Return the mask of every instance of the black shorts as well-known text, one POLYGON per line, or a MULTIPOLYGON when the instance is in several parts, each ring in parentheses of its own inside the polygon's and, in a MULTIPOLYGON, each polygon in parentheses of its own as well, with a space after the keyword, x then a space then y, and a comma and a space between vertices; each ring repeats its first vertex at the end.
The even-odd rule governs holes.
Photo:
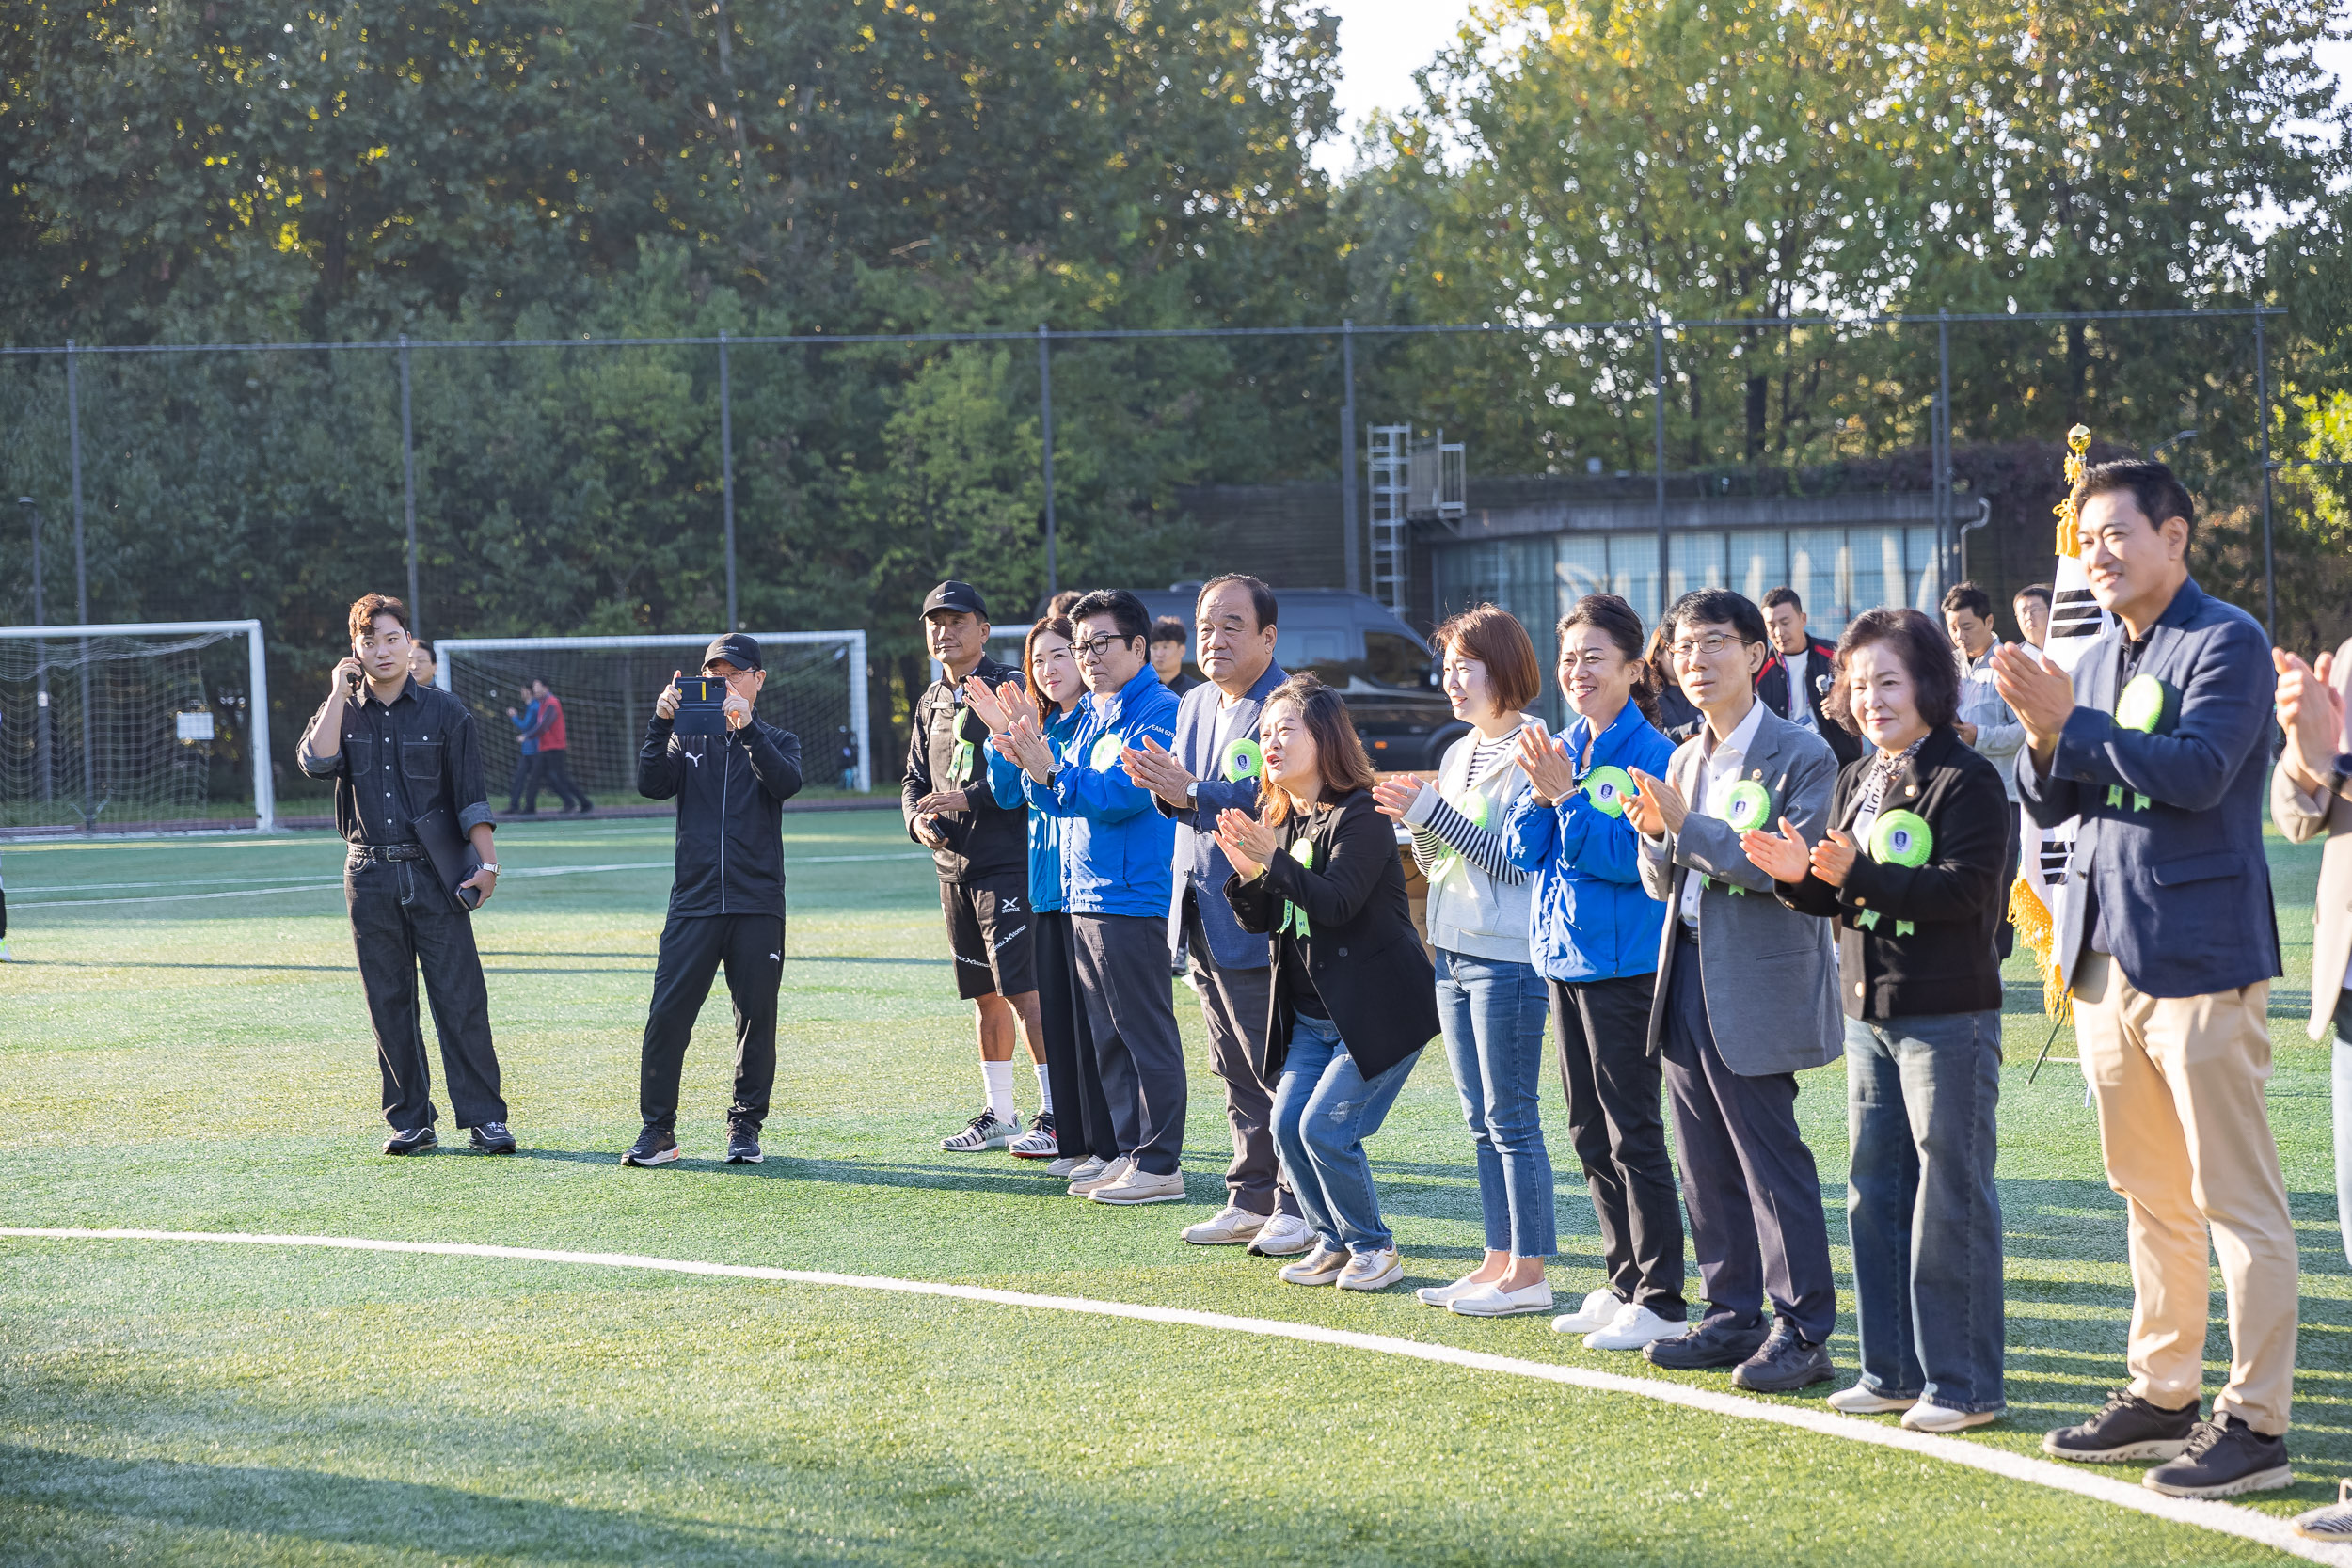
POLYGON ((1009 996, 1037 990, 1033 963, 1034 916, 1029 905, 1025 874, 977 882, 941 882, 941 898, 950 941, 959 996, 968 1001, 992 994, 1009 996))

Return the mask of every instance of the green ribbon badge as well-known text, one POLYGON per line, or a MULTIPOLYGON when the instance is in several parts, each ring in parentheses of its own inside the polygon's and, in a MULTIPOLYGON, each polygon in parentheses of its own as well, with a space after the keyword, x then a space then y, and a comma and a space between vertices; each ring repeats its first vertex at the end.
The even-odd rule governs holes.
POLYGON ((1106 771, 1117 763, 1123 744, 1122 737, 1114 731, 1098 736, 1092 745, 1089 756, 1089 765, 1094 771, 1106 771))
POLYGON ((1628 771, 1613 766, 1605 766, 1594 769, 1583 781, 1584 793, 1595 808, 1610 817, 1621 817, 1627 808, 1627 801, 1636 791, 1634 783, 1628 771))
POLYGON ((1263 748, 1255 739, 1240 736, 1225 747, 1223 761, 1223 774, 1226 782, 1236 783, 1257 779, 1262 776, 1264 763, 1263 748))
POLYGON ((1725 799, 1721 818, 1735 830, 1743 832, 1761 829, 1770 820, 1772 802, 1770 791, 1756 780, 1745 780, 1734 784, 1725 799))
MULTIPOLYGON (((1861 929, 1875 929, 1881 919, 1881 911, 1868 909, 1855 918, 1855 926, 1861 929)), ((1900 920, 1896 922, 1895 934, 1899 937, 1914 934, 1915 927, 1912 922, 1900 920)))
MULTIPOLYGON (((1474 826, 1483 829, 1488 827, 1491 816, 1491 800, 1483 792, 1472 790, 1448 801, 1464 818, 1474 826)), ((1462 859, 1449 845, 1443 848, 1429 878, 1433 884, 1447 876, 1462 859)))
MULTIPOLYGON (((2153 674, 2140 673, 2126 684, 2119 697, 2112 717, 2119 727, 2151 735, 2168 732, 2177 721, 2180 696, 2176 689, 2153 674)), ((2127 792, 2122 785, 2109 785, 2106 801, 2110 809, 2122 809, 2127 792)), ((2137 791, 2129 791, 2130 809, 2135 812, 2146 811, 2151 798, 2137 791)))
POLYGON ((1871 858, 1880 863, 1908 867, 1924 865, 1932 855, 1933 836, 1931 827, 1921 816, 1906 809, 1883 814, 1876 819, 1868 838, 1868 848, 1871 858))
POLYGON ((1705 890, 1721 890, 1733 896, 1741 896, 1746 895, 1748 890, 1741 886, 1734 883, 1718 881, 1710 876, 1702 875, 1702 885, 1705 890))
POLYGON ((951 777, 963 778, 972 768, 975 753, 975 743, 968 739, 961 739, 955 746, 951 767, 951 777))
MULTIPOLYGON (((1286 900, 1285 914, 1278 930, 1289 929, 1301 941, 1309 940, 1311 932, 1309 919, 1304 910, 1295 902, 1286 900)), ((1287 847, 1287 851, 1303 869, 1311 869, 1314 857, 1313 844, 1310 841, 1298 840, 1287 847)))

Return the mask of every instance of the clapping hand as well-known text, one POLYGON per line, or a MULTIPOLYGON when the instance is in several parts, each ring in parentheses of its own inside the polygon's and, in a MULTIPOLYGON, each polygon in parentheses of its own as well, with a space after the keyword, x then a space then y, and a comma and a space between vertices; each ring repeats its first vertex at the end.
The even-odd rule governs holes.
POLYGON ((1130 779, 1173 807, 1182 808, 1190 804, 1189 786, 1198 781, 1183 764, 1152 736, 1144 736, 1141 748, 1128 747, 1121 750, 1120 760, 1130 779))
POLYGON ((967 678, 962 689, 967 704, 993 735, 1004 735, 1010 729, 1017 716, 1028 707, 1026 692, 1015 683, 1008 681, 992 689, 981 677, 976 674, 967 678))
POLYGON ((2344 700, 2334 683, 2334 656, 2322 652, 2314 669, 2296 655, 2274 648, 2274 666, 2279 675, 2276 698, 2277 718, 2288 739, 2282 761, 2299 784, 2308 789, 2322 786, 2333 766, 2333 758, 2344 734, 2344 700))
POLYGON ((1774 834, 1754 829, 1741 834, 1741 848, 1752 863, 1780 883, 1796 884, 1804 881, 1809 869, 1808 845, 1784 816, 1780 820, 1780 833, 1774 834))
POLYGON ((1246 812, 1230 807, 1218 815, 1215 835, 1227 859, 1245 882, 1259 878, 1279 847, 1275 831, 1246 812))
POLYGON ((1832 828, 1823 841, 1812 847, 1809 855, 1811 871, 1820 880, 1833 887, 1842 887, 1858 857, 1858 847, 1854 840, 1842 830, 1832 828))
POLYGON ((1515 757, 1539 800, 1549 805, 1565 799, 1576 789, 1574 768, 1566 756, 1565 740, 1549 736, 1542 721, 1530 720, 1520 730, 1516 745, 1515 757))
POLYGON ((2029 748, 2045 760, 2054 751, 2066 721, 2075 706, 2070 675, 2028 645, 2004 644, 1994 650, 1993 668, 1996 689, 2026 730, 2029 748))
POLYGON ((1678 832, 1687 819, 1689 808, 1686 800, 1673 784, 1637 768, 1632 770, 1638 792, 1627 802, 1627 815, 1640 832, 1651 837, 1661 837, 1670 832, 1678 832))
POLYGON ((1428 784, 1415 774, 1401 774, 1375 782, 1373 792, 1377 809, 1391 819, 1401 821, 1428 784))
POLYGON ((1050 744, 1046 741, 1032 714, 1020 714, 1004 733, 993 736, 991 744, 1002 754, 1023 768, 1032 779, 1041 784, 1049 783, 1055 771, 1055 761, 1050 744))

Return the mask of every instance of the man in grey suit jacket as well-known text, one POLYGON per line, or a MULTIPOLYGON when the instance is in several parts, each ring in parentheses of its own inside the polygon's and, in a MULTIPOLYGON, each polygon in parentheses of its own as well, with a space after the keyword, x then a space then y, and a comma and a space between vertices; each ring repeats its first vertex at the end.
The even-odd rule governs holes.
POLYGON ((2085 1423, 2047 1433, 2043 1449, 2058 1458, 2104 1463, 2158 1459, 2143 1484, 2167 1495, 2217 1498, 2292 1483, 2285 1447, 2297 1339, 2298 1252, 2264 1094, 2272 1068, 2265 1002, 2281 963, 2261 823, 2275 673, 2261 626, 2242 610, 2205 594, 2187 574, 2194 505, 2163 464, 2120 461, 2091 467, 2077 489, 2076 540, 2093 596, 2120 621, 2090 645, 2070 676, 2011 647, 1995 653, 1995 681, 2027 733, 2015 772, 2025 808, 2044 826, 2080 817, 2056 954, 2074 1000, 2081 1065, 2094 1091, 2108 1182, 2128 1200, 2127 1249, 2136 1292, 2126 1354, 2131 1384, 2085 1423), (2217 1250, 2228 1302, 2232 1364, 2209 1422, 2199 1420, 2212 1259, 2217 1250))
POLYGON ((1812 841, 1824 832, 1838 766, 1824 741, 1772 713, 1755 697, 1754 673, 1764 658, 1767 629, 1756 605, 1731 591, 1707 589, 1684 595, 1665 620, 1673 669, 1704 719, 1699 733, 1677 748, 1663 782, 1637 772, 1641 794, 1631 805, 1645 889, 1668 903, 1650 1025, 1650 1048, 1662 1053, 1685 1200, 1708 1308, 1687 1334, 1646 1346, 1646 1358, 1666 1369, 1733 1368, 1735 1384, 1761 1391, 1789 1392, 1836 1375, 1825 1345, 1836 1320, 1836 1291, 1816 1163, 1795 1122, 1796 1073, 1839 1058, 1845 1029, 1836 995, 1837 961, 1829 924, 1781 906, 1772 882, 1740 849, 1740 830, 1788 822, 1812 841))
POLYGON ((1217 813, 1230 807, 1255 813, 1258 803, 1257 728, 1263 700, 1287 677, 1275 659, 1277 601, 1270 588, 1255 578, 1229 574, 1203 584, 1195 607, 1200 666, 1208 678, 1183 697, 1171 752, 1152 742, 1124 757, 1130 776, 1152 791, 1157 810, 1178 822, 1175 854, 1177 892, 1168 925, 1171 952, 1188 955, 1191 979, 1208 1026, 1213 1069, 1224 1084, 1234 1152, 1227 1173, 1229 1203, 1218 1214, 1184 1229, 1184 1240, 1202 1245, 1248 1243, 1263 1257, 1304 1252, 1314 1239, 1295 1196, 1282 1181, 1272 1130, 1271 1095, 1262 1077, 1272 972, 1267 941, 1242 931, 1222 889, 1232 871, 1212 832, 1217 813))

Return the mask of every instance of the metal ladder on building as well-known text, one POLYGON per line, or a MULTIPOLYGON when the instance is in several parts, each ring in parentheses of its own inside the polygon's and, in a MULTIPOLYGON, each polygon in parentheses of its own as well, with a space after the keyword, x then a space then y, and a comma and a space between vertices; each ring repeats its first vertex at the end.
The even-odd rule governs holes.
POLYGON ((1391 610, 1401 614, 1406 606, 1407 585, 1411 425, 1370 425, 1366 449, 1373 596, 1391 610))

